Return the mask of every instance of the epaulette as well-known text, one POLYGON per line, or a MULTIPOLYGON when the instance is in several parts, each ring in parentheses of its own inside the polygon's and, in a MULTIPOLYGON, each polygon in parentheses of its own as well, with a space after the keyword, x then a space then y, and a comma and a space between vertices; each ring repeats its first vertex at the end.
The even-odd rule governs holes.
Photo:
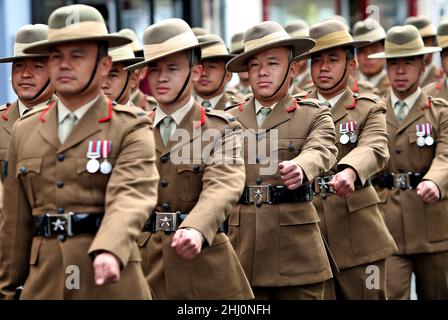
POLYGON ((429 99, 433 104, 443 106, 448 107, 448 101, 442 98, 438 97, 428 96, 429 99))
POLYGON ((145 96, 145 100, 151 104, 149 105, 156 106, 157 106, 158 103, 157 103, 156 99, 152 96, 145 96))
POLYGON ((9 102, 5 104, 0 106, 0 111, 3 111, 7 109, 11 104, 9 102))
POLYGON ((229 123, 235 122, 236 118, 232 115, 220 110, 212 110, 206 114, 208 115, 206 116, 218 117, 225 120, 229 123))
POLYGON ((311 98, 306 98, 306 99, 295 96, 296 97, 294 97, 299 105, 310 106, 316 107, 318 108, 324 106, 326 106, 317 99, 311 98))
POLYGON ((34 107, 30 109, 29 109, 25 112, 23 116, 20 117, 20 119, 24 119, 29 118, 29 117, 41 112, 48 108, 48 105, 44 105, 46 106, 36 107, 34 107))
POLYGON ((382 99, 377 95, 373 93, 365 92, 362 93, 353 93, 353 97, 357 100, 364 99, 369 100, 375 103, 376 103, 382 99))
POLYGON ((245 104, 250 100, 252 99, 250 98, 246 98, 245 101, 236 103, 237 104, 228 105, 230 106, 225 106, 225 107, 224 111, 228 111, 236 107, 237 107, 241 110, 239 111, 243 111, 244 109, 245 104))
POLYGON ((115 102, 113 102, 113 108, 115 111, 128 113, 132 114, 137 117, 141 117, 146 116, 147 113, 145 111, 138 107, 134 105, 128 106, 130 105, 124 105, 118 104, 115 102))

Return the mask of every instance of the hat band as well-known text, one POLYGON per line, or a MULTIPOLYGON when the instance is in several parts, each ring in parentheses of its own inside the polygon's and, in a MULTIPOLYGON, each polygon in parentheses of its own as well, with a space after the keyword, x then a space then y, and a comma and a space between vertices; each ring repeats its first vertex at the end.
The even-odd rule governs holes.
POLYGON ((112 57, 112 62, 116 62, 124 60, 132 59, 136 58, 135 57, 134 53, 130 45, 125 45, 127 46, 123 46, 109 50, 108 54, 112 57))
POLYGON ((50 28, 48 31, 48 38, 49 42, 65 40, 71 40, 81 38, 85 38, 103 36, 108 36, 108 31, 106 26, 103 22, 95 21, 86 21, 68 25, 69 26, 59 29, 54 29, 50 28))
POLYGON ((386 41, 385 44, 385 51, 386 55, 391 55, 400 54, 406 52, 411 52, 421 50, 425 47, 422 40, 420 36, 411 41, 403 44, 398 44, 391 42, 386 41))
POLYGON ((373 42, 385 39, 386 38, 386 34, 382 28, 376 28, 366 33, 354 36, 354 39, 357 41, 371 41, 373 42))
POLYGON ((146 60, 156 57, 169 54, 187 47, 197 45, 198 43, 197 39, 192 32, 188 31, 169 39, 164 42, 155 44, 148 44, 144 45, 144 55, 146 60))
POLYGON ((444 48, 448 47, 448 36, 438 36, 437 39, 439 47, 444 48))
POLYGON ((434 36, 436 35, 436 31, 432 25, 430 24, 429 24, 423 28, 419 29, 419 32, 422 37, 434 36))
POLYGON ((346 30, 342 30, 340 31, 332 32, 317 39, 313 39, 316 41, 316 46, 310 50, 310 52, 314 52, 323 49, 341 45, 352 42, 354 40, 346 30))
POLYGON ((227 55, 229 54, 224 44, 219 43, 216 45, 212 45, 208 47, 203 48, 202 51, 201 56, 202 54, 202 58, 206 58, 209 56, 227 55))
POLYGON ((265 36, 261 38, 256 39, 247 41, 245 41, 244 46, 244 50, 245 52, 256 49, 257 48, 263 45, 269 44, 269 43, 277 41, 288 40, 292 38, 285 32, 283 31, 278 31, 273 33, 272 33, 265 36))
POLYGON ((24 51, 24 49, 28 47, 34 43, 15 43, 14 46, 14 56, 27 56, 30 54, 25 54, 24 51))
POLYGON ((309 33, 307 29, 303 29, 301 30, 297 30, 289 33, 289 35, 293 38, 309 37, 309 33))

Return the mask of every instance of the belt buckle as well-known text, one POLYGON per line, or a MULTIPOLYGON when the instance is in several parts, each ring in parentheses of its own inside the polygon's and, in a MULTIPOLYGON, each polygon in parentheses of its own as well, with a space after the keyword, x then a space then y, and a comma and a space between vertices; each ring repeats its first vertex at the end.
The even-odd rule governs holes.
POLYGON ((395 175, 394 173, 395 188, 405 189, 409 189, 411 188, 410 179, 410 174, 408 173, 396 173, 395 175))
POLYGON ((180 212, 178 211, 173 213, 160 212, 156 212, 156 223, 155 227, 156 231, 175 232, 177 228, 178 218, 180 214, 180 212))
POLYGON ((47 213, 45 216, 47 217, 47 230, 45 230, 45 236, 49 237, 56 233, 57 235, 64 234, 69 236, 73 236, 72 223, 72 216, 74 215, 73 211, 68 213, 60 214, 51 213, 47 213))
POLYGON ((260 204, 264 202, 267 203, 271 204, 272 202, 272 198, 271 189, 272 185, 257 185, 255 186, 248 186, 249 194, 249 203, 253 203, 260 204))
POLYGON ((336 194, 336 192, 333 188, 333 187, 329 185, 329 182, 333 179, 334 175, 330 175, 332 176, 323 176, 317 177, 317 181, 319 188, 319 193, 324 194, 322 195, 332 194, 336 194))

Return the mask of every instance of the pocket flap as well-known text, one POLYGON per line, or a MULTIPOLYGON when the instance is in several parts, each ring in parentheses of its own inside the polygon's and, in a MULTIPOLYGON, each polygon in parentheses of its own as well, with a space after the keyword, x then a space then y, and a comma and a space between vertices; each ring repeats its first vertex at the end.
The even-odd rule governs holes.
POLYGON ((36 264, 38 260, 39 252, 42 241, 42 238, 40 237, 34 237, 32 243, 30 257, 29 264, 32 265, 36 265, 36 264))
POLYGON ((318 214, 314 207, 311 203, 294 203, 290 204, 281 204, 279 207, 279 221, 280 225, 299 225, 304 224, 315 223, 320 221, 318 214))
POLYGON ((141 232, 137 238, 136 242, 139 247, 144 247, 149 238, 150 238, 151 234, 152 233, 146 232, 141 232))
POLYGON ((198 173, 202 171, 203 170, 203 166, 199 164, 181 164, 177 166, 177 171, 178 173, 187 172, 198 173))
POLYGON ((409 140, 409 141, 411 144, 416 143, 417 139, 416 131, 412 131, 414 132, 408 132, 409 140))
POLYGON ((380 202, 378 195, 374 188, 370 186, 355 191, 347 200, 348 212, 354 212, 363 208, 371 206, 380 202))
POLYGON ((21 175, 19 174, 25 175, 29 172, 33 172, 37 174, 40 174, 41 170, 42 158, 30 158, 26 159, 20 160, 17 161, 16 172, 16 176, 21 175))

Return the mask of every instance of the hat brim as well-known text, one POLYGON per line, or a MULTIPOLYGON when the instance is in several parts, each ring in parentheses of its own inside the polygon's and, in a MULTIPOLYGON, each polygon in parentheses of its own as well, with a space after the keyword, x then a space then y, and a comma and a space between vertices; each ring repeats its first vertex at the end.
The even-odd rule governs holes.
POLYGON ((410 51, 406 52, 404 51, 400 53, 390 54, 392 53, 381 52, 373 54, 368 56, 369 59, 379 59, 398 58, 409 57, 422 55, 441 51, 441 48, 437 47, 425 47, 418 51, 410 51))
POLYGON ((124 64, 123 65, 127 66, 142 62, 143 60, 144 62, 144 58, 140 57, 136 57, 136 58, 125 59, 121 60, 113 61, 114 65, 116 63, 124 64))
POLYGON ((372 43, 371 41, 351 41, 345 43, 334 45, 327 46, 314 51, 311 51, 295 57, 296 62, 297 61, 307 59, 311 57, 312 55, 326 51, 332 49, 350 46, 354 48, 355 49, 363 47, 368 45, 372 43))
POLYGON ((201 60, 213 60, 211 59, 223 60, 227 62, 231 60, 232 59, 238 55, 235 54, 231 54, 227 55, 214 55, 201 58, 201 60))
POLYGON ((126 37, 119 36, 113 35, 106 35, 104 36, 80 37, 78 38, 64 39, 53 41, 48 40, 44 41, 40 44, 33 45, 25 49, 24 48, 24 52, 28 54, 49 54, 50 48, 59 45, 68 43, 79 42, 93 41, 98 42, 102 41, 107 42, 110 48, 113 48, 129 44, 133 41, 126 37))
POLYGON ((260 46, 255 49, 244 52, 238 55, 229 61, 226 66, 230 72, 246 72, 248 69, 247 63, 249 59, 253 56, 258 53, 272 48, 283 47, 294 47, 294 56, 300 55, 306 52, 315 46, 315 41, 309 38, 296 38, 294 39, 288 39, 277 41, 260 46))
POLYGON ((47 55, 41 55, 35 54, 37 55, 32 55, 16 56, 0 58, 0 63, 6 63, 15 62, 21 60, 29 59, 42 58, 46 58, 49 56, 47 55))
POLYGON ((193 45, 181 48, 152 57, 141 62, 130 66, 126 68, 125 69, 125 70, 130 71, 143 68, 152 62, 171 55, 188 50, 192 50, 191 49, 204 47, 212 45, 218 42, 219 41, 208 41, 206 42, 200 43, 193 45))

